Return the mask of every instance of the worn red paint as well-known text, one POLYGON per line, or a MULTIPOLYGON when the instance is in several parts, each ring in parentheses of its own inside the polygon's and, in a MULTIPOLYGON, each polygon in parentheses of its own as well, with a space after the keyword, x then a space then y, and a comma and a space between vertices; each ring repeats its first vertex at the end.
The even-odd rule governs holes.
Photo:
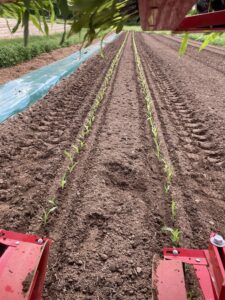
POLYGON ((5 288, 5 291, 9 293, 14 293, 14 291, 11 286, 7 285, 5 288))

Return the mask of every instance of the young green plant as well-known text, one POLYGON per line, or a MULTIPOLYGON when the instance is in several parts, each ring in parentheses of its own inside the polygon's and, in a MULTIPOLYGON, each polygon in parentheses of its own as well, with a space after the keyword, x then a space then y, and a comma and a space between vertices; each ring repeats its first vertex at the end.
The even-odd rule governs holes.
POLYGON ((180 239, 181 235, 181 231, 179 229, 167 227, 166 226, 161 229, 164 231, 170 233, 170 238, 173 244, 173 246, 177 247, 178 246, 179 246, 180 239))
POLYGON ((55 206, 49 209, 44 209, 43 207, 43 213, 41 218, 40 218, 45 226, 47 223, 48 223, 50 214, 52 214, 57 208, 57 206, 55 206))

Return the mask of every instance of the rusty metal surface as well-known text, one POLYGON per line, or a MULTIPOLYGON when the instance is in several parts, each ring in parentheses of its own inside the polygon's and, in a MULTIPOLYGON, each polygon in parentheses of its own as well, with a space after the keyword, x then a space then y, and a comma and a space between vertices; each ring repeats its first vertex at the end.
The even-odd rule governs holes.
POLYGON ((184 275, 182 263, 183 262, 171 260, 155 260, 155 264, 153 272, 153 300, 173 300, 177 299, 182 300, 187 300, 187 295, 185 285, 184 275))
POLYGON ((36 236, 28 235, 1 230, 0 231, 0 299, 9 300, 40 300, 41 298, 44 282, 47 264, 49 246, 51 241, 36 236))
POLYGON ((192 7, 196 2, 196 0, 185 0, 187 1, 179 0, 138 0, 139 6, 140 15, 141 23, 143 30, 176 30, 185 17, 192 7))

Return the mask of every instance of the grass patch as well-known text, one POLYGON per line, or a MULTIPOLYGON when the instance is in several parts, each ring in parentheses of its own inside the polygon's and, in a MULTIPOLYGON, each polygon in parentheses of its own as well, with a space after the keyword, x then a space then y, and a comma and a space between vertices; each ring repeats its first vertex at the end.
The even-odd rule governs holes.
POLYGON ((66 40, 64 44, 60 45, 62 34, 56 34, 48 36, 30 36, 29 43, 28 47, 24 47, 23 42, 23 38, 7 39, 0 39, 0 68, 13 66, 17 64, 31 59, 43 53, 47 53, 53 50, 77 44, 82 42, 83 37, 86 31, 83 31, 81 35, 75 35, 66 40))
MULTIPOLYGON (((210 44, 222 46, 225 46, 225 34, 223 34, 217 37, 213 40, 210 43, 210 44)), ((197 33, 195 34, 189 34, 189 37, 194 40, 202 42, 204 42, 208 35, 209 34, 205 34, 197 33)))
POLYGON ((134 32, 139 32, 143 31, 141 27, 142 26, 134 25, 127 25, 123 27, 123 31, 126 31, 131 32, 129 31, 133 32, 136 31, 134 32))

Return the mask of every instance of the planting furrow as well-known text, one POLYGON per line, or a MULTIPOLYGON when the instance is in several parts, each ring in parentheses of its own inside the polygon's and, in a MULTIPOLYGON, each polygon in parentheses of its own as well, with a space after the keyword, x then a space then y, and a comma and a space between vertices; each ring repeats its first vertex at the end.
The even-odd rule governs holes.
MULTIPOLYGON (((220 76, 225 74, 225 66, 224 61, 225 55, 225 51, 224 47, 216 47, 210 46, 206 47, 203 51, 199 52, 199 49, 201 45, 201 43, 193 41, 190 39, 188 43, 188 47, 185 56, 190 60, 197 62, 197 64, 202 64, 200 65, 206 66, 215 70, 220 73, 220 76)), ((153 34, 151 38, 159 42, 165 47, 169 48, 175 52, 178 53, 181 43, 181 38, 158 35, 153 34)))
POLYGON ((33 105, 26 111, 0 125, 1 126, 0 149, 0 165, 1 169, 0 180, 0 187, 1 227, 7 229, 13 229, 19 231, 27 231, 30 225, 30 230, 36 231, 39 227, 41 222, 37 220, 42 213, 42 205, 44 208, 52 196, 52 191, 57 188, 60 180, 60 176, 65 167, 66 159, 64 152, 69 147, 76 138, 94 100, 94 96, 100 88, 103 79, 116 52, 121 43, 122 37, 118 41, 108 46, 105 60, 100 59, 98 55, 87 62, 82 68, 51 90, 49 94, 40 101, 33 105))
MULTIPOLYGON (((44 230, 43 234, 47 235, 48 232, 47 223, 49 223, 51 215, 57 208, 60 212, 62 208, 62 204, 67 208, 71 203, 67 203, 64 199, 64 191, 69 181, 72 174, 76 169, 79 163, 81 155, 86 146, 86 141, 90 134, 92 130, 96 117, 98 111, 101 106, 106 94, 108 88, 111 82, 113 76, 121 57, 124 48, 126 44, 127 38, 127 34, 122 44, 114 58, 106 74, 102 84, 96 96, 93 104, 79 132, 69 150, 65 150, 64 154, 67 160, 64 166, 64 169, 60 179, 58 185, 55 190, 52 190, 52 195, 45 208, 42 217, 42 228, 38 229, 41 231, 43 228, 44 230)), ((63 216, 64 220, 68 219, 69 209, 63 216)), ((53 224, 55 223, 54 221, 55 215, 53 218, 53 224)))
POLYGON ((224 155, 221 149, 221 140, 217 140, 217 135, 209 131, 206 125, 208 121, 205 117, 204 113, 200 114, 200 111, 196 111, 190 104, 190 98, 193 102, 193 95, 190 95, 185 88, 181 87, 178 79, 178 87, 174 76, 168 76, 170 65, 166 65, 162 58, 155 50, 154 44, 148 44, 148 40, 139 35, 137 36, 138 46, 145 69, 146 76, 148 80, 162 133, 166 142, 170 158, 176 174, 174 181, 174 192, 178 201, 178 206, 186 211, 178 217, 178 222, 184 233, 184 242, 190 242, 192 246, 198 246, 202 242, 212 229, 223 230, 224 224, 222 217, 224 213, 224 182, 223 167, 224 155), (191 227, 191 231, 187 230, 191 227))
POLYGON ((53 248, 50 263, 50 267, 44 299, 127 299, 150 299, 151 289, 151 263, 153 254, 161 249, 163 236, 161 229, 167 222, 165 195, 163 189, 163 173, 155 156, 154 143, 145 117, 146 111, 144 99, 141 95, 139 86, 136 80, 134 59, 131 36, 129 36, 118 67, 103 103, 96 117, 95 122, 86 143, 85 149, 80 156, 80 161, 77 167, 70 177, 62 196, 62 205, 56 216, 57 221, 52 220, 49 225, 50 234, 56 242, 53 248), (64 206, 63 202, 69 203, 69 207, 64 206), (65 219, 66 210, 68 213, 65 219))
POLYGON ((154 142, 155 148, 155 153, 158 160, 159 164, 161 164, 165 175, 164 191, 165 195, 165 199, 167 199, 167 206, 165 202, 165 212, 167 209, 167 224, 161 229, 170 234, 170 238, 174 246, 179 246, 180 240, 181 231, 173 226, 176 225, 177 209, 177 203, 175 199, 173 194, 171 193, 174 174, 173 168, 171 162, 168 158, 168 153, 162 154, 161 144, 162 142, 157 123, 158 119, 155 112, 154 105, 152 99, 151 93, 149 89, 148 84, 143 67, 139 54, 136 43, 135 38, 133 33, 133 46, 136 65, 136 70, 138 79, 142 94, 146 102, 147 116, 146 116, 152 133, 152 137, 154 142), (167 226, 171 224, 171 228, 167 226))

